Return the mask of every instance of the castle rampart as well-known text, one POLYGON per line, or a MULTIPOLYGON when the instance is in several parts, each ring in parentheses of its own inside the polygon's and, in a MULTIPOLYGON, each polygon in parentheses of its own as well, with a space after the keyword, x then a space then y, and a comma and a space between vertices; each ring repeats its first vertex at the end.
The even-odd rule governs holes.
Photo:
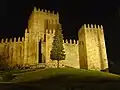
POLYGON ((23 56, 23 46, 24 42, 23 44, 24 40, 22 36, 22 38, 20 41, 20 36, 17 40, 15 37, 13 41, 12 38, 8 39, 9 38, 4 39, 6 40, 2 39, 0 45, 0 49, 1 53, 0 54, 5 57, 6 63, 8 63, 8 65, 13 66, 11 65, 19 64, 23 64, 23 60, 22 62, 23 58, 22 60, 23 56))
MULTIPOLYGON (((59 13, 51 12, 50 11, 50 10, 37 9, 35 6, 34 9, 32 12, 28 21, 28 27, 29 28, 25 29, 24 37, 13 38, 15 39, 13 40, 12 38, 8 39, 9 38, 3 39, 1 40, 0 47, 0 55, 5 57, 5 61, 11 66, 13 66, 17 64, 22 65, 36 65, 40 63, 45 63, 47 64, 55 62, 51 60, 50 57, 50 52, 52 48, 52 43, 54 39, 55 31, 61 27, 61 25, 59 22, 59 13)), ((60 63, 61 63, 68 66, 76 68, 88 69, 92 69, 101 70, 108 68, 108 64, 106 50, 104 38, 103 26, 95 25, 89 25, 84 24, 81 28, 78 33, 78 36, 79 40, 75 40, 69 39, 63 40, 63 44, 66 56, 65 60, 61 60, 60 63)))
POLYGON ((66 56, 66 59, 62 61, 65 65, 72 67, 79 68, 80 67, 79 64, 79 56, 78 49, 79 51, 78 46, 78 40, 73 40, 71 39, 67 40, 68 39, 64 40, 64 45, 63 43, 64 47, 66 56))
POLYGON ((51 62, 50 59, 50 52, 52 48, 52 44, 55 31, 55 30, 50 29, 46 29, 46 61, 47 59, 46 63, 51 62))
MULTIPOLYGON (((70 39, 69 40, 65 39, 67 40, 63 40, 63 43, 66 55, 66 59, 61 61, 61 63, 65 63, 63 64, 73 67, 79 68, 79 62, 78 47, 78 40, 74 40, 70 39)), ((53 29, 53 33, 51 29, 49 31, 47 28, 46 33, 46 48, 47 46, 46 51, 47 52, 49 53, 46 53, 46 59, 47 61, 45 62, 49 63, 53 61, 50 59, 50 52, 52 48, 52 44, 54 35, 54 31, 53 29)))
POLYGON ((107 68, 108 68, 108 63, 106 51, 105 41, 104 37, 103 26, 101 25, 100 27, 98 24, 98 31, 99 43, 100 47, 99 45, 100 50, 101 62, 101 69, 103 70, 107 68))
MULTIPOLYGON (((93 24, 89 25, 88 23, 87 27, 85 23, 81 30, 81 32, 79 36, 83 37, 81 36, 83 30, 84 34, 84 40, 81 40, 81 38, 78 39, 83 42, 83 46, 85 47, 84 52, 87 52, 83 54, 85 55, 82 55, 86 58, 82 58, 81 54, 80 57, 80 62, 85 62, 84 65, 82 63, 81 66, 82 67, 84 68, 84 66, 89 69, 95 69, 99 70, 104 69, 102 68, 106 66, 105 65, 101 57, 102 57, 101 52, 100 54, 101 50, 101 44, 99 44, 103 41, 100 41, 101 36, 100 38, 99 33, 100 31, 101 33, 102 27, 102 25, 100 28, 98 24, 98 28, 96 25, 91 25, 93 24), (85 45, 87 46, 84 46, 85 45)), ((107 58, 104 54, 104 58, 108 59, 107 58)), ((106 52, 106 50, 103 50, 103 52, 106 52)), ((82 49, 79 51, 82 52, 82 49)))

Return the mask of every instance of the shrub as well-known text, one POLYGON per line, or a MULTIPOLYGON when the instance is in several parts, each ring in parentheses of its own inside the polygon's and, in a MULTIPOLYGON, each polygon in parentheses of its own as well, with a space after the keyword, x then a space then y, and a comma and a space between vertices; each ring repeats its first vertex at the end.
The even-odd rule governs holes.
POLYGON ((25 67, 22 65, 17 64, 15 65, 10 67, 11 70, 23 70, 25 67))
POLYGON ((15 77, 11 74, 13 73, 7 72, 3 75, 3 80, 5 81, 9 81, 13 79, 15 77))

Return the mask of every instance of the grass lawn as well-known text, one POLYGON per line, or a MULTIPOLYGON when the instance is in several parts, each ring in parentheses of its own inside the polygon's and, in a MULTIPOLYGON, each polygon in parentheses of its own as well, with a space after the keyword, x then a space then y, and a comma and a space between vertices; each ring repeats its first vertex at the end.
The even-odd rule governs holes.
POLYGON ((9 72, 13 74, 18 74, 27 72, 36 71, 38 69, 27 69, 23 70, 17 69, 16 70, 4 71, 0 71, 0 76, 4 75, 4 74, 9 72))
POLYGON ((4 87, 7 85, 7 88, 11 88, 11 90, 44 90, 114 90, 120 90, 120 89, 117 88, 120 88, 120 76, 114 75, 115 74, 110 74, 105 72, 93 71, 80 69, 66 68, 58 68, 60 69, 55 68, 53 69, 38 70, 29 72, 22 73, 17 76, 10 81, 11 82, 16 82, 11 84, 9 83, 2 83, 1 82, 0 87, 5 89, 1 89, 3 90, 8 90, 4 87), (21 89, 18 89, 19 88, 21 89))

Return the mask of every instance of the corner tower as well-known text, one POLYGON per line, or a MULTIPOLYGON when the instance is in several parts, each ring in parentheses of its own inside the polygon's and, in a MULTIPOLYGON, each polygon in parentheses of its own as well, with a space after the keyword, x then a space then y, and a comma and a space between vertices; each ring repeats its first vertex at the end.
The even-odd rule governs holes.
POLYGON ((89 23, 86 27, 86 24, 84 24, 81 29, 80 29, 78 33, 79 43, 79 56, 80 64, 80 68, 88 69, 103 70, 107 68, 108 68, 108 63, 106 51, 104 36, 102 24, 101 26, 97 25, 99 26, 94 25, 93 27, 92 23, 90 26, 89 23))

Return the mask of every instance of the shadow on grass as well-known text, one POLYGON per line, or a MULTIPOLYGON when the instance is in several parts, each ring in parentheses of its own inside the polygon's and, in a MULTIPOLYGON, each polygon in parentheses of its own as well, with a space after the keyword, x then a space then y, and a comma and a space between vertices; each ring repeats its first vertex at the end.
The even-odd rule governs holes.
POLYGON ((73 78, 75 76, 71 75, 61 75, 59 76, 55 76, 53 77, 40 80, 36 80, 27 82, 13 83, 12 84, 8 83, 1 83, 0 86, 0 90, 120 90, 120 80, 115 79, 117 80, 103 78, 99 78, 99 79, 96 77, 87 77, 79 79, 77 77, 73 78))

